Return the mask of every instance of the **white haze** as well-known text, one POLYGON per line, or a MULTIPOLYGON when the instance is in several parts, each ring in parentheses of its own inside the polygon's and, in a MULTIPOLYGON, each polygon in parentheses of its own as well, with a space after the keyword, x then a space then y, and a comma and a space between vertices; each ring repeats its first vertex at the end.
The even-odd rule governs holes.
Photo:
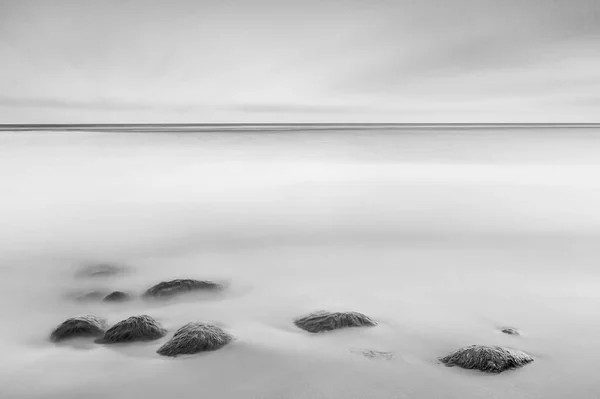
POLYGON ((1 333, 0 396, 11 398, 160 398, 179 395, 218 398, 479 398, 500 397, 533 398, 596 397, 600 392, 594 373, 598 346, 598 236, 600 225, 599 142, 595 129, 434 131, 430 130, 175 134, 3 133, 0 138, 0 269, 1 333), (67 317, 90 313, 105 316, 111 324, 134 314, 151 314, 172 331, 191 320, 217 321, 239 339, 218 352, 186 358, 164 359, 154 353, 160 342, 107 348, 84 341, 55 346, 47 340, 51 329, 67 317), (229 283, 228 293, 222 298, 154 305, 138 300, 122 305, 77 303, 70 296, 93 289, 122 290, 137 294, 156 282, 176 277, 209 278, 229 283), (530 352, 537 360, 518 372, 489 376, 443 367, 435 359, 459 347, 475 343, 514 346, 530 352), (377 328, 313 336, 293 327, 293 318, 318 309, 362 310, 381 322, 377 328), (130 266, 129 274, 103 280, 81 280, 73 276, 78 267, 95 262, 114 262, 130 266), (394 361, 369 360, 350 352, 362 348, 394 352, 394 361), (504 325, 522 329, 522 337, 510 337, 497 331, 504 325))

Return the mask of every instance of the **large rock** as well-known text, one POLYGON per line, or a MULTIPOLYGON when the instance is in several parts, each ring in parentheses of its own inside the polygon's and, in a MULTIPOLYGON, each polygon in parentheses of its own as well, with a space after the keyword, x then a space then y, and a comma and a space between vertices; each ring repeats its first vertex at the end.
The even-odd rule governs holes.
POLYGON ((364 327, 377 326, 376 322, 364 314, 356 312, 335 312, 319 311, 299 319, 294 322, 297 327, 312 333, 316 333, 350 327, 364 327))
POLYGON ((140 341, 149 341, 159 339, 166 335, 166 330, 152 317, 145 315, 138 316, 133 316, 119 322, 107 330, 102 338, 97 341, 99 343, 109 344, 114 343, 140 341))
POLYGON ((518 350, 502 347, 473 345, 458 350, 440 359, 441 362, 450 367, 457 366, 466 369, 474 369, 490 373, 500 373, 504 371, 521 367, 535 360, 532 357, 524 352, 518 350))
POLYGON ((85 315, 87 316, 73 317, 66 320, 54 329, 50 336, 51 341, 56 342, 71 338, 80 337, 89 337, 102 336, 107 328, 106 320, 92 315, 85 315))
POLYGON ((223 286, 217 283, 210 281, 203 281, 191 279, 178 279, 174 280, 159 283, 148 289, 143 296, 147 298, 166 298, 185 293, 204 291, 219 291, 223 289, 223 286))
POLYGON ((169 356, 176 356, 182 354, 194 354, 200 352, 217 350, 231 342, 233 337, 219 327, 213 324, 198 322, 191 322, 177 330, 172 338, 157 350, 160 355, 169 356))

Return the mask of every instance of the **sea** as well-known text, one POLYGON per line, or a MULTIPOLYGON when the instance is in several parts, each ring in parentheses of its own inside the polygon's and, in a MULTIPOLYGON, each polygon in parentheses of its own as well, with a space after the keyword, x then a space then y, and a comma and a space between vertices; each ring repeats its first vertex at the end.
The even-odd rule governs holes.
POLYGON ((206 397, 258 399, 349 398, 600 398, 596 373, 600 339, 600 125, 469 125, 325 124, 259 125, 5 125, 0 127, 0 316, 0 397, 9 399, 206 397), (58 344, 48 341, 51 330, 67 318, 87 314, 101 316, 113 324, 132 315, 151 314, 169 331, 163 340, 125 345, 99 345, 85 338, 58 344), (506 346, 527 352, 536 360, 523 368, 496 375, 445 367, 437 359, 456 349, 473 344, 506 346), (176 358, 162 358, 155 351, 178 328, 190 321, 213 321, 237 338, 220 351, 176 358), (177 278, 208 279, 225 283, 227 290, 217 297, 192 297, 162 302, 146 302, 139 294, 158 282, 177 278), (311 334, 297 328, 292 321, 317 310, 363 312, 378 321, 377 327, 311 334), (77 271, 94 264, 123 265, 123 275, 82 279, 77 271), (89 291, 130 293, 134 299, 123 304, 76 300, 89 291), (387 352, 390 358, 368 358, 360 354, 366 350, 387 352), (512 337, 499 331, 506 327, 518 328, 522 335, 512 337))

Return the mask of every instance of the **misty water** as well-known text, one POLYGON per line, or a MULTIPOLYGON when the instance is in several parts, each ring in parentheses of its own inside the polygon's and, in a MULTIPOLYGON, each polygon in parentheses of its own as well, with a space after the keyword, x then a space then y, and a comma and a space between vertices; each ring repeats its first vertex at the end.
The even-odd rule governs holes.
POLYGON ((1 331, 0 398, 161 398, 179 391, 214 398, 533 398, 598 397, 600 390, 595 374, 600 332, 600 179, 600 133, 597 128, 448 128, 325 129, 217 132, 0 132, 0 273, 1 331), (57 345, 48 341, 49 334, 64 318, 86 314, 104 316, 111 324, 135 314, 151 314, 170 331, 164 341, 103 347, 85 339, 57 345), (121 290, 137 295, 160 280, 176 278, 216 279, 229 285, 224 295, 155 303, 138 299, 122 304, 75 301, 73 296, 93 290, 121 290), (438 365, 436 358, 470 344, 511 346, 528 352, 537 360, 524 368, 494 376, 438 365), (218 352, 173 359, 162 358, 154 352, 177 328, 190 321, 214 321, 238 338, 218 352), (312 335, 294 327, 293 319, 319 309, 361 311, 379 321, 378 327, 312 335), (112 263, 127 266, 127 274, 86 280, 75 276, 79 269, 93 263, 112 263), (393 352, 394 360, 368 359, 353 352, 362 349, 393 352), (521 329, 519 338, 500 333, 502 326, 521 329))

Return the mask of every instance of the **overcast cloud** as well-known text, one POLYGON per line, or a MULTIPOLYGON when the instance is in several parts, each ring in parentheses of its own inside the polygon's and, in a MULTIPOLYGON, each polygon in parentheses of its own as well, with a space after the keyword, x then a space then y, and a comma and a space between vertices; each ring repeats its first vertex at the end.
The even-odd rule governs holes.
POLYGON ((247 122, 599 122, 600 86, 600 0, 347 0, 261 1, 247 0, 157 1, 145 0, 65 1, 0 0, 0 123, 247 122))

